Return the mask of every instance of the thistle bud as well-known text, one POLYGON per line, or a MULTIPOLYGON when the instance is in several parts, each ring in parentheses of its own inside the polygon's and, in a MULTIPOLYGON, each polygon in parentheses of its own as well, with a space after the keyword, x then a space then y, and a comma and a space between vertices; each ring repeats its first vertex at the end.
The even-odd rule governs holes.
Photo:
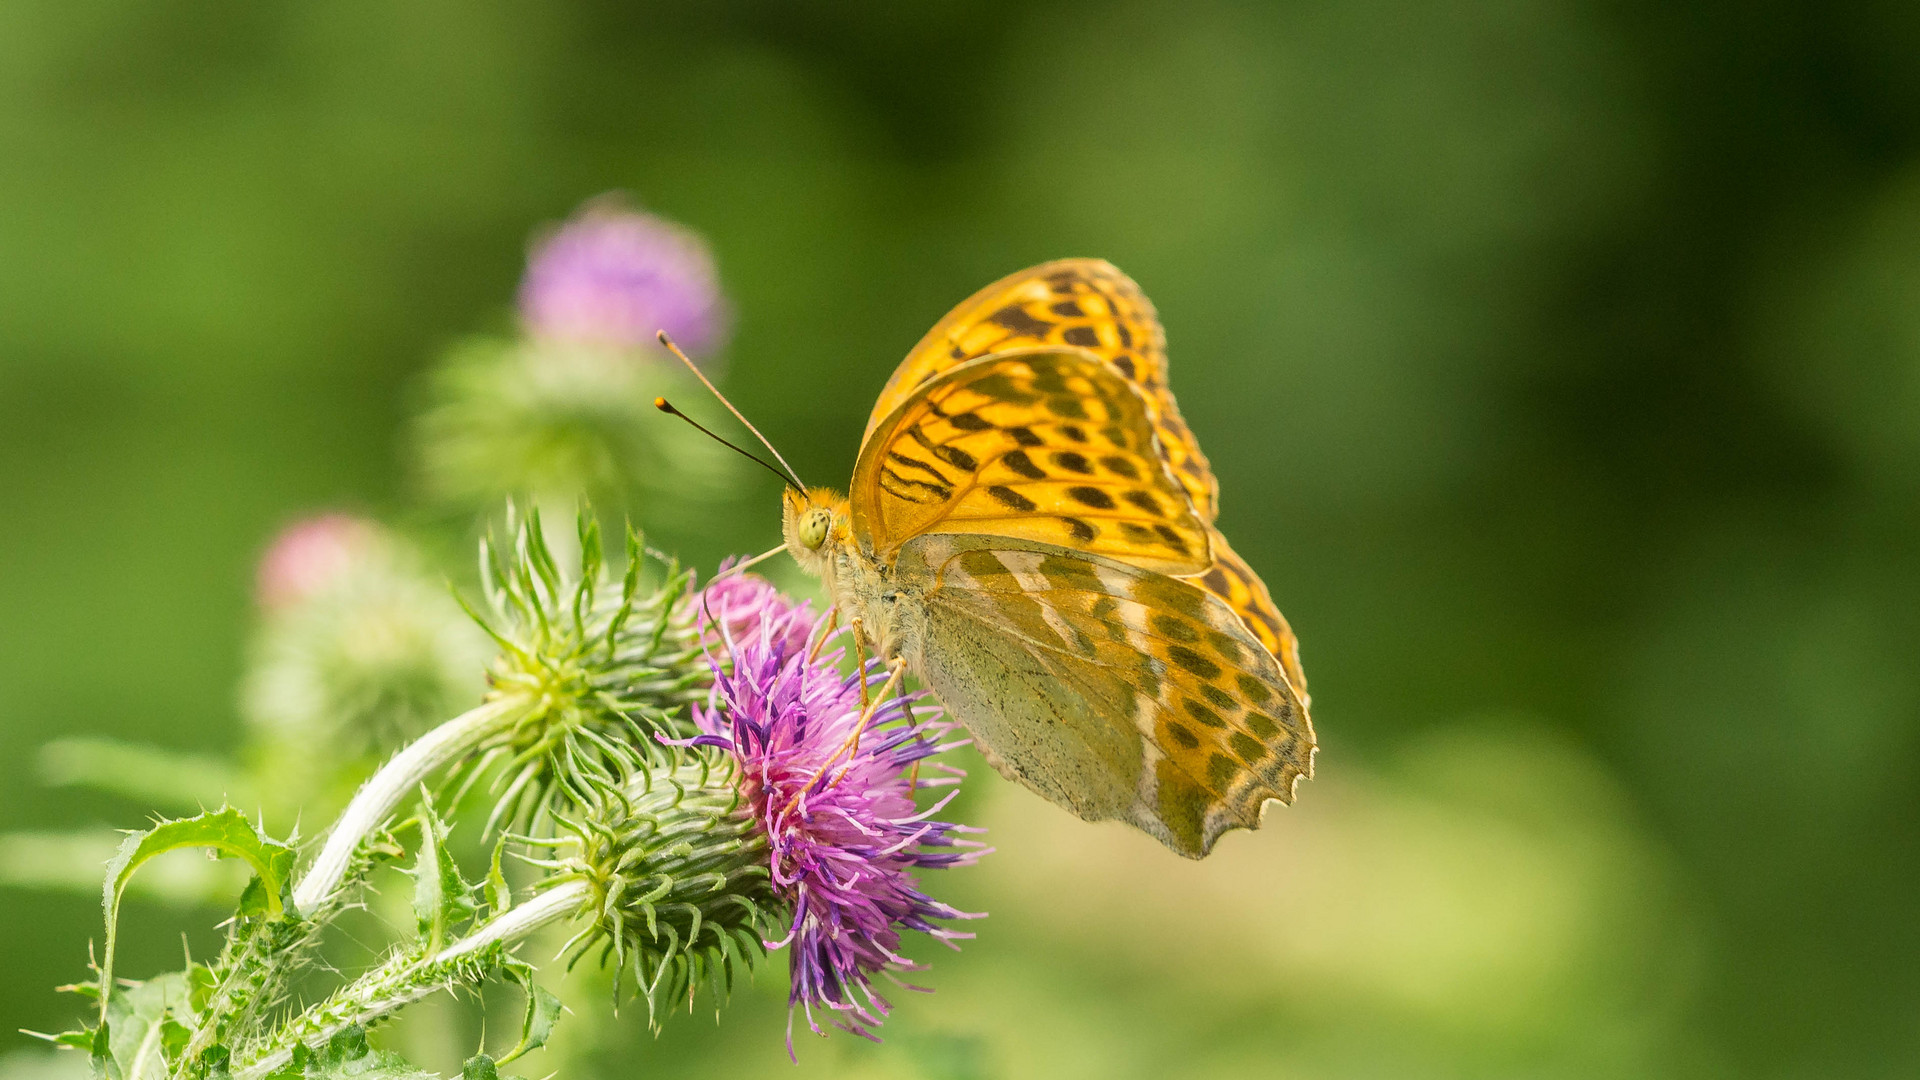
POLYGON ((625 567, 618 575, 606 565, 597 520, 584 511, 578 519, 578 566, 563 571, 553 555, 537 512, 509 511, 509 547, 482 543, 482 573, 493 615, 485 623, 502 650, 489 669, 490 701, 518 703, 510 723, 490 733, 481 745, 481 768, 498 764, 502 795, 494 820, 514 821, 561 801, 598 799, 597 790, 665 757, 657 737, 688 734, 687 707, 704 698, 711 681, 688 596, 693 576, 670 564, 658 589, 640 588, 645 551, 637 533, 627 533, 625 567))
POLYGON ((725 319, 715 263, 705 243, 694 233, 658 217, 632 209, 616 196, 603 196, 587 203, 572 219, 535 242, 519 294, 519 313, 533 338, 631 348, 656 349, 656 334, 664 329, 692 353, 704 353, 719 346, 725 319))
POLYGON ((764 955, 763 939, 787 918, 771 887, 766 843, 740 794, 731 760, 717 755, 702 758, 683 756, 679 763, 641 771, 620 790, 606 792, 583 819, 568 824, 576 849, 566 865, 590 884, 592 924, 576 941, 576 955, 601 947, 612 962, 617 992, 630 971, 655 1023, 705 985, 717 1003, 724 1000, 736 979, 764 955))
POLYGON ((289 812, 331 787, 356 780, 367 755, 396 744, 478 701, 483 687, 477 675, 487 656, 486 640, 402 538, 367 520, 331 513, 286 529, 261 562, 258 579, 264 618, 255 639, 240 699, 260 788, 289 812))

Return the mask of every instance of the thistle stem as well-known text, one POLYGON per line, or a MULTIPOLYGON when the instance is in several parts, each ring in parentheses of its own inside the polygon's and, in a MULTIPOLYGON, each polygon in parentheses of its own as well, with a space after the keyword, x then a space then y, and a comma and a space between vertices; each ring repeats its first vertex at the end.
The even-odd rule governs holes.
POLYGON ((491 734, 518 721, 534 704, 527 696, 515 694, 492 700, 440 725, 397 753, 373 777, 366 781, 332 827, 324 847, 293 890, 293 907, 302 918, 309 918, 333 896, 347 872, 361 843, 388 818, 392 811, 434 773, 465 756, 491 734))
POLYGON ((484 924, 469 935, 449 945, 434 957, 433 964, 451 962, 496 944, 510 945, 524 939, 540 928, 574 914, 589 891, 589 883, 583 879, 575 879, 550 888, 484 924))
POLYGON ((282 1029, 283 1045, 232 1071, 233 1080, 258 1080, 285 1067, 291 1060, 295 1044, 319 1045, 353 1024, 367 1024, 460 981, 461 963, 495 946, 509 948, 546 926, 575 916, 590 893, 588 881, 576 879, 549 889, 493 919, 433 955, 396 968, 391 965, 370 973, 323 1005, 325 1019, 304 1027, 297 1021, 282 1029), (298 1038, 286 1039, 286 1033, 300 1031, 298 1038))

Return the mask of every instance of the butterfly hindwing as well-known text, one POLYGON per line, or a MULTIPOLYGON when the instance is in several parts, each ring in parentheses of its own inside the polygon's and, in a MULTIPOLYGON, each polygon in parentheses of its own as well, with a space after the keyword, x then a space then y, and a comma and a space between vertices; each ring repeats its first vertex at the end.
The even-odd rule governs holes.
POLYGON ((1257 827, 1267 798, 1291 801, 1296 780, 1310 773, 1314 739, 1304 708, 1273 657, 1219 598, 1187 581, 1068 549, 978 536, 919 537, 902 548, 897 566, 902 582, 922 582, 925 611, 920 667, 930 687, 969 727, 1001 770, 1088 819, 1126 819, 1188 857, 1201 857, 1225 829, 1257 827))
POLYGON ((984 534, 1057 545, 1169 574, 1200 574, 1212 566, 1208 528, 1160 458, 1145 397, 1105 361, 1082 349, 1066 348, 1005 351, 951 368, 922 386, 871 432, 856 466, 850 494, 855 534, 883 559, 913 536, 936 533, 984 534))
POLYGON ((897 369, 877 400, 867 428, 869 436, 884 418, 923 385, 954 366, 991 354, 1019 348, 1058 346, 1084 348, 1105 360, 1143 392, 1166 463, 1205 521, 1212 522, 1217 508, 1217 482, 1168 389, 1165 335, 1152 304, 1129 277, 1105 260, 1077 258, 1053 261, 1015 273, 984 288, 949 312, 915 347, 897 369))
POLYGON ((1298 641, 1287 621, 1274 604, 1264 583, 1231 548, 1222 534, 1214 529, 1210 534, 1214 565, 1204 574, 1193 580, 1222 601, 1244 621, 1250 631, 1280 664, 1304 705, 1310 706, 1311 701, 1299 655, 1298 641))

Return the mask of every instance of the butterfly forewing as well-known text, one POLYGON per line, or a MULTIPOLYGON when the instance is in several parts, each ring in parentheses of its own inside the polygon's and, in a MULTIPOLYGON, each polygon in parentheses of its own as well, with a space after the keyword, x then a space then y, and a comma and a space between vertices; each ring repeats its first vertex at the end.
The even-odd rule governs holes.
POLYGON ((1064 259, 1032 267, 987 286, 947 314, 906 357, 883 390, 869 419, 868 434, 918 388, 954 366, 994 353, 1035 346, 1069 346, 1087 349, 1105 360, 1139 387, 1149 401, 1149 413, 1170 471, 1187 492, 1203 521, 1212 522, 1217 508, 1217 485, 1168 388, 1165 336, 1152 304, 1129 277, 1102 259, 1064 259))
MULTIPOLYGON (((1022 270, 984 288, 952 310, 911 351, 884 388, 869 420, 868 435, 919 387, 956 366, 995 352, 1040 345, 1072 345, 1099 355, 1135 384, 1146 398, 1161 457, 1203 521, 1211 525, 1218 513, 1218 485, 1194 435, 1184 422, 1169 386, 1165 335, 1151 302, 1128 276, 1103 259, 1063 259, 1022 270)), ((1296 640, 1259 579, 1227 546, 1218 531, 1209 530, 1216 561, 1200 579, 1201 586, 1227 602, 1278 659, 1304 697, 1306 686, 1296 640)))
POLYGON ((1221 832, 1234 827, 1257 828, 1265 799, 1291 801, 1295 782, 1311 771, 1313 735, 1304 710, 1273 657, 1220 599, 1188 582, 1082 553, 969 536, 916 539, 902 551, 902 566, 925 567, 935 586, 925 594, 929 625, 922 665, 934 690, 955 712, 984 714, 972 730, 1001 767, 1087 818, 1124 818, 1191 858, 1204 855, 1221 832), (1009 671, 1023 682, 1017 695, 994 683, 1009 671))
POLYGON ((1158 455, 1145 398, 1106 362, 1086 351, 1068 348, 1003 352, 950 369, 923 386, 871 432, 855 470, 851 495, 855 531, 883 558, 911 537, 931 533, 983 534, 1053 544, 1170 574, 1199 574, 1210 568, 1209 530, 1158 455))

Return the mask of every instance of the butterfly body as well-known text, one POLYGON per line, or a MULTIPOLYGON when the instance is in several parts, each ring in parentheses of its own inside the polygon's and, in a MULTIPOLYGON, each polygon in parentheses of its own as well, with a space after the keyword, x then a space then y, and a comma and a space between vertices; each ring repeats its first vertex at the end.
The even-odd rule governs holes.
POLYGON ((847 497, 822 489, 787 491, 783 523, 788 548, 803 568, 821 577, 842 613, 859 618, 864 637, 883 659, 905 661, 1003 773, 1085 818, 1127 820, 1183 855, 1200 858, 1225 829, 1258 827, 1265 800, 1291 801, 1296 780, 1311 773, 1314 742, 1292 636, 1260 584, 1211 525, 1218 491, 1165 386, 1163 340, 1146 299, 1114 268, 1094 260, 1067 260, 1013 276, 955 310, 904 362, 878 403, 847 497), (1051 335, 1043 314, 1073 312, 1051 335), (994 290, 1027 298, 1012 305, 994 290))

